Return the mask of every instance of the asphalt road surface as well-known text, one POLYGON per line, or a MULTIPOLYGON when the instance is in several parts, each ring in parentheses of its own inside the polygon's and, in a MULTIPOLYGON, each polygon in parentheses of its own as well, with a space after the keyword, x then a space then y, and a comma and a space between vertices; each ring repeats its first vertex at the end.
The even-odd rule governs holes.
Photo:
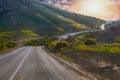
POLYGON ((74 36, 78 34, 88 33, 92 32, 96 32, 101 31, 103 30, 91 30, 87 31, 83 31, 70 33, 61 35, 57 37, 58 39, 59 40, 66 39, 70 36, 74 36))
POLYGON ((0 55, 0 80, 89 80, 89 79, 83 76, 81 76, 75 73, 74 71, 70 70, 64 66, 58 61, 54 59, 54 58, 50 56, 40 47, 23 47, 21 48, 20 48, 12 52, 2 55, 0 55))

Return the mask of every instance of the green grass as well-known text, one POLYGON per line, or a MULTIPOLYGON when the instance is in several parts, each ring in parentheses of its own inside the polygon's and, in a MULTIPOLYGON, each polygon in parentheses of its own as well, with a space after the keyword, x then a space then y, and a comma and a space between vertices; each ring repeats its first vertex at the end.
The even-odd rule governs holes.
POLYGON ((73 59, 66 56, 62 55, 58 53, 55 54, 55 55, 64 60, 70 62, 74 62, 74 60, 73 59))
POLYGON ((39 35, 30 30, 20 30, 18 31, 10 31, 4 32, 0 32, 0 37, 2 37, 4 41, 11 40, 21 40, 26 38, 27 39, 33 37, 38 37, 39 35))
POLYGON ((32 36, 37 37, 39 35, 35 33, 30 30, 20 30, 20 33, 22 33, 22 35, 27 37, 28 36, 32 36))
POLYGON ((120 49, 119 44, 117 46, 113 45, 115 46, 109 45, 101 45, 89 46, 82 44, 84 45, 79 44, 78 47, 79 50, 85 50, 97 52, 102 52, 115 53, 120 53, 120 49))

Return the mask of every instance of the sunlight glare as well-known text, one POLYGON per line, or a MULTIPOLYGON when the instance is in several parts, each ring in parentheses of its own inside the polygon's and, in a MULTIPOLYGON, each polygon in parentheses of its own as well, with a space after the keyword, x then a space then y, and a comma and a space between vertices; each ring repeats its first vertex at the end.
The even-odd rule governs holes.
POLYGON ((90 2, 86 3, 84 7, 85 7, 88 12, 93 13, 97 13, 102 12, 102 4, 99 2, 90 2))

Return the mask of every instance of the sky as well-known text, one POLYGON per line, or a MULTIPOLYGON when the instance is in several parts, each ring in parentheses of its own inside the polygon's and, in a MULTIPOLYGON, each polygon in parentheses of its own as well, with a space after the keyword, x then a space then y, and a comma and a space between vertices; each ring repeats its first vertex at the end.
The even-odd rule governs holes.
POLYGON ((82 14, 95 17, 100 18, 106 20, 115 20, 120 18, 120 0, 65 0, 63 1, 67 3, 64 5, 62 5, 62 8, 68 11, 74 12, 80 14, 82 14))

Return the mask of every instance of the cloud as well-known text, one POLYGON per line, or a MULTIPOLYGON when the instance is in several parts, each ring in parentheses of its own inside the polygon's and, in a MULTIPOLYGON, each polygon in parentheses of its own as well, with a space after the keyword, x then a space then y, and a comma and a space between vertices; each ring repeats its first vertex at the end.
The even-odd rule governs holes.
POLYGON ((67 0, 67 3, 70 5, 65 6, 65 9, 69 11, 75 12, 81 14, 83 14, 96 17, 104 19, 109 20, 119 19, 120 17, 120 0, 67 0), (84 7, 85 3, 93 2, 96 1, 100 3, 102 3, 100 4, 104 6, 104 11, 98 14, 93 14, 95 13, 91 14, 86 11, 88 10, 85 11, 86 8, 84 7))

